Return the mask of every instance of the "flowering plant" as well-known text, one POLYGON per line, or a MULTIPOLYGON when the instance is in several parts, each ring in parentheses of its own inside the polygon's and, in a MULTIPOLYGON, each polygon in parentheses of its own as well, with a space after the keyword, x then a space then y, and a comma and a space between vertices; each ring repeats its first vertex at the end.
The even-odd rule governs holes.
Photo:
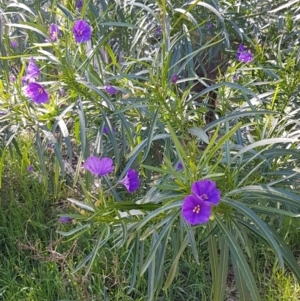
MULTIPOLYGON (((126 251, 124 266, 129 294, 133 294, 147 280, 147 300, 156 300, 162 288, 169 289, 179 273, 184 258, 196 272, 200 263, 209 279, 208 299, 221 301, 225 300, 228 275, 234 275, 241 300, 261 300, 251 260, 257 258, 251 247, 257 242, 272 251, 281 269, 287 266, 300 280, 300 270, 290 249, 277 230, 285 219, 299 217, 300 203, 297 165, 299 129, 297 96, 300 80, 295 46, 296 18, 278 32, 286 37, 258 40, 257 34, 265 35, 263 28, 257 28, 264 20, 252 21, 262 13, 250 14, 240 5, 239 19, 231 20, 226 12, 235 9, 229 1, 185 2, 180 8, 174 1, 146 6, 134 0, 120 6, 115 0, 95 5, 95 1, 71 1, 49 8, 49 3, 39 6, 38 1, 31 5, 11 3, 3 20, 16 8, 30 12, 28 16, 21 12, 21 20, 7 22, 1 46, 1 70, 5 71, 0 81, 1 131, 4 158, 7 147, 16 147, 27 176, 34 177, 59 204, 68 199, 70 206, 59 207, 58 231, 61 236, 78 239, 81 234, 88 242, 77 254, 75 272, 88 274, 103 252, 115 252, 121 258, 126 251), (37 160, 30 160, 16 139, 28 131, 32 134, 30 141, 36 146, 34 154, 37 160), (248 25, 241 28, 244 17, 248 25), (52 16, 46 21, 40 16, 52 16), (242 39, 248 42, 238 46, 242 39)), ((279 6, 272 10, 271 18, 285 7, 279 6)), ((4 174, 4 166, 1 162, 0 171, 4 174)))

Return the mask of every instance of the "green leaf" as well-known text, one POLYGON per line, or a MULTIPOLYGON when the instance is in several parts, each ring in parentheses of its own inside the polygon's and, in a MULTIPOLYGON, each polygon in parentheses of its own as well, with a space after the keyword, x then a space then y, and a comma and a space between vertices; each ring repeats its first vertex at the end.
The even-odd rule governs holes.
POLYGON ((160 110, 160 106, 159 106, 156 111, 150 128, 147 135, 148 137, 147 141, 146 150, 144 152, 143 159, 142 157, 141 163, 144 162, 147 157, 153 140, 152 140, 153 138, 156 125, 159 115, 160 110))
POLYGON ((77 233, 77 235, 79 231, 81 234, 88 230, 91 226, 91 224, 86 224, 81 226, 80 226, 68 232, 61 231, 57 231, 57 233, 61 235, 66 237, 71 236, 77 233))
POLYGON ((224 203, 237 210, 238 213, 242 214, 242 216, 248 217, 258 228, 265 240, 266 240, 273 249, 276 254, 277 257, 281 266, 283 267, 284 265, 282 256, 279 245, 277 243, 268 227, 263 220, 259 217, 250 209, 243 204, 237 201, 231 199, 227 199, 226 197, 222 198, 222 203, 224 203))
MULTIPOLYGON (((273 235, 276 239, 281 250, 281 252, 285 262, 299 281, 300 281, 300 268, 292 252, 285 242, 284 241, 275 230, 271 227, 269 227, 269 228, 273 235)), ((256 236, 264 242, 266 242, 264 236, 262 236, 260 231, 253 225, 249 223, 242 220, 238 221, 241 223, 254 233, 256 236)))
POLYGON ((193 127, 188 130, 189 133, 196 136, 203 141, 208 144, 209 144, 209 139, 205 131, 199 128, 193 127))
POLYGON ((95 211, 93 207, 92 207, 86 203, 79 201, 76 200, 71 198, 68 198, 67 200, 72 203, 81 208, 85 210, 87 210, 91 212, 94 212, 95 211))
POLYGON ((230 231, 216 215, 214 215, 217 222, 228 244, 230 249, 231 257, 235 259, 241 271, 242 277, 243 277, 245 281, 251 296, 253 300, 260 301, 261 299, 255 281, 254 277, 252 273, 245 257, 243 254, 242 250, 239 245, 231 231, 230 231))
POLYGON ((163 290, 165 290, 169 288, 173 281, 175 277, 178 267, 179 261, 182 255, 188 244, 188 240, 187 236, 186 236, 180 247, 180 248, 174 259, 171 267, 168 274, 167 278, 163 287, 163 290))
POLYGON ((298 139, 296 138, 271 138, 269 139, 265 139, 258 141, 246 146, 243 148, 233 157, 231 161, 233 162, 239 157, 243 154, 255 148, 268 145, 266 146, 272 145, 278 143, 293 143, 298 141, 298 139))
POLYGON ((228 273, 229 257, 229 248, 225 238, 221 236, 219 245, 220 251, 219 261, 218 272, 218 287, 216 291, 215 291, 217 298, 213 299, 217 301, 222 301, 224 300, 227 284, 228 273))
POLYGON ((233 256, 231 256, 231 260, 234 272, 234 276, 236 283, 237 288, 239 295, 239 301, 247 301, 251 300, 249 292, 244 278, 242 274, 237 261, 235 257, 233 256))
MULTIPOLYGON (((158 248, 161 244, 164 237, 169 235, 172 225, 177 215, 172 215, 174 216, 169 217, 167 222, 163 229, 157 237, 153 242, 149 252, 149 254, 146 259, 142 268, 141 267, 140 275, 143 275, 144 273, 148 268, 152 261, 153 263, 154 259, 154 258, 157 254, 157 250, 158 248)), ((162 264, 164 263, 159 263, 162 264)))

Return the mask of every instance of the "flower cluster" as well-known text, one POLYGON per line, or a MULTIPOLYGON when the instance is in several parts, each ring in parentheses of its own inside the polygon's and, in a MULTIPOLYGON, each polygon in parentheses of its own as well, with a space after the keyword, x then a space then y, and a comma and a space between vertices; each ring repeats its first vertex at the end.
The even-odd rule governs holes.
MULTIPOLYGON (((105 157, 100 159, 100 158, 93 156, 92 156, 88 158, 83 166, 86 169, 91 173, 96 176, 104 176, 109 173, 115 170, 114 169, 114 168, 112 159, 105 157)), ((118 183, 124 185, 128 192, 132 193, 139 188, 140 184, 140 182, 137 174, 134 170, 130 169, 127 172, 126 176, 118 183)))
MULTIPOLYGON (((34 102, 39 104, 43 103, 47 103, 49 100, 49 95, 46 89, 40 84, 36 82, 40 75, 40 70, 33 58, 31 58, 28 65, 26 71, 26 75, 22 79, 22 83, 28 84, 26 88, 26 93, 34 102)), ((91 35, 92 31, 90 26, 83 20, 77 20, 74 25, 73 30, 74 37, 77 43, 82 43, 86 42, 91 39, 91 35)), ((57 41, 60 31, 59 27, 55 24, 52 23, 49 28, 50 41, 54 42, 57 41)), ((15 41, 11 41, 11 47, 16 47, 17 45, 15 41)), ((77 6, 80 9, 82 6, 82 1, 78 1, 77 6)))
POLYGON ((31 58, 27 67, 26 72, 26 76, 23 76, 22 81, 24 83, 28 83, 26 90, 27 94, 34 102, 39 104, 48 102, 49 98, 48 92, 46 90, 42 85, 36 82, 40 75, 40 70, 38 66, 36 65, 35 60, 31 58))
POLYGON ((237 60, 241 62, 246 63, 253 61, 254 56, 253 55, 250 50, 247 51, 241 43, 238 47, 237 53, 236 54, 237 60))
POLYGON ((185 219, 189 224, 194 225, 202 223, 206 223, 208 222, 212 212, 212 206, 217 205, 220 201, 220 191, 216 187, 216 183, 208 179, 205 179, 200 181, 194 182, 192 185, 192 194, 185 197, 183 202, 182 209, 182 214, 185 219))

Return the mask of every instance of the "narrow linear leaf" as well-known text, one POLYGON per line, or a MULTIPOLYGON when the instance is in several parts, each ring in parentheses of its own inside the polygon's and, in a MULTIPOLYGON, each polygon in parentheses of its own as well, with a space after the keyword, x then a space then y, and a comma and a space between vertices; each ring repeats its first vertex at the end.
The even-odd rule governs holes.
POLYGON ((242 250, 239 245, 234 236, 231 232, 223 223, 219 218, 218 216, 214 215, 215 219, 219 226, 229 246, 231 254, 231 257, 234 257, 241 271, 243 277, 246 283, 251 296, 253 300, 259 301, 261 300, 257 286, 253 275, 247 262, 242 250))

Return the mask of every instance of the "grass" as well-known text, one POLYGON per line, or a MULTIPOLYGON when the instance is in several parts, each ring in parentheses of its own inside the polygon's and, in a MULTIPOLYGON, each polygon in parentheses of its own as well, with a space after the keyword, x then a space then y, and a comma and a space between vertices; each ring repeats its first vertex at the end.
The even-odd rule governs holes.
MULTIPOLYGON (((17 159, 6 159, 11 163, 5 172, 0 195, 1 199, 0 214, 0 265, 0 300, 7 301, 23 300, 30 301, 69 300, 67 301, 91 300, 95 301, 106 300, 126 300, 147 301, 147 280, 141 280, 132 292, 128 293, 130 282, 131 271, 126 267, 130 266, 130 259, 125 248, 113 253, 107 248, 98 254, 90 273, 85 277, 85 267, 73 275, 72 270, 91 250, 94 243, 92 234, 70 241, 59 236, 55 231, 71 229, 71 225, 61 225, 57 223, 57 214, 62 212, 62 206, 66 206, 63 202, 59 203, 53 201, 51 193, 45 194, 44 187, 36 179, 35 172, 22 174, 17 159)), ((190 300, 211 300, 211 282, 207 248, 201 247, 199 254, 201 254, 199 267, 195 264, 192 253, 188 250, 181 259, 177 276, 169 289, 165 291, 160 290, 155 300, 167 300, 171 301, 190 300)), ((259 285, 264 300, 293 301, 300 300, 300 287, 295 278, 288 271, 284 272, 279 269, 273 254, 268 248, 257 244, 254 251, 259 261, 255 263, 259 285)), ((299 258, 299 232, 300 222, 286 218, 281 229, 282 233, 286 233, 286 241, 295 252, 295 256, 299 258)), ((226 293, 226 300, 239 300, 234 281, 229 271, 226 293)), ((166 273, 173 260, 169 259, 166 265, 166 273)))

